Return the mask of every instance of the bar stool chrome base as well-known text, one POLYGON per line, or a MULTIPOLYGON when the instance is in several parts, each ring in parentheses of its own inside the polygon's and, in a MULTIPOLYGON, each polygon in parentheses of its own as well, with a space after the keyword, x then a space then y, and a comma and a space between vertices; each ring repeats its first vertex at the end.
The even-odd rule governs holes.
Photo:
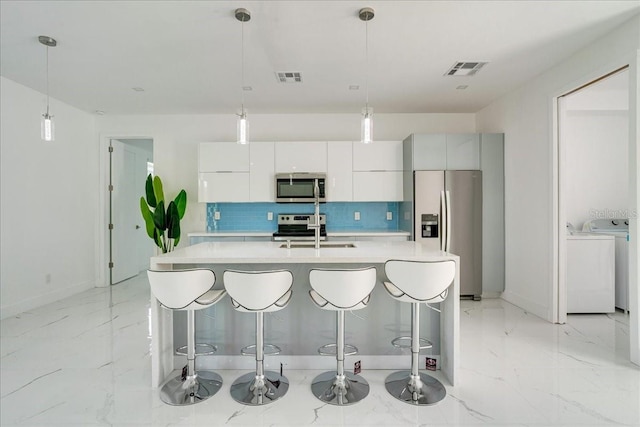
POLYGON ((446 390, 443 384, 435 378, 426 374, 420 372, 418 376, 411 375, 411 371, 398 371, 391 374, 385 379, 385 386, 388 392, 394 397, 407 403, 426 406, 435 404, 443 400, 446 395, 446 390))
POLYGON ((319 399, 329 404, 345 406, 359 402, 369 394, 370 387, 367 381, 363 377, 347 372, 341 377, 334 371, 329 371, 316 376, 313 381, 311 387, 312 393, 319 399))
MULTIPOLYGON (((195 357, 199 356, 212 355, 217 352, 217 346, 210 344, 202 343, 198 343, 200 344, 195 344, 195 357)), ((176 347, 175 354, 179 355, 188 356, 188 347, 189 346, 185 345, 177 348, 176 347)))
POLYGON ((235 380, 230 389, 230 393, 233 399, 242 404, 257 406, 267 404, 277 400, 285 395, 289 387, 289 382, 287 378, 274 371, 266 371, 263 376, 258 376, 255 372, 251 372, 244 375, 235 380))
POLYGON ((160 398, 164 403, 175 406, 185 406, 194 404, 203 401, 216 394, 220 389, 222 385, 222 377, 213 371, 196 371, 196 375, 183 380, 182 373, 166 382, 160 389, 160 398))

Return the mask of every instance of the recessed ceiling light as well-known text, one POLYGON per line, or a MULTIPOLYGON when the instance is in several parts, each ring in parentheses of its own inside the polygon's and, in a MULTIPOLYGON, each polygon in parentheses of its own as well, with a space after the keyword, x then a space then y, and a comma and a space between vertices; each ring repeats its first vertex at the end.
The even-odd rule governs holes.
POLYGON ((359 90, 359 85, 350 85, 349 88, 349 90, 359 90))
POLYGON ((137 92, 144 92, 144 89, 140 87, 134 87, 131 89, 137 92))
POLYGON ((252 86, 243 86, 242 89, 244 91, 252 91, 252 86))
POLYGON ((105 113, 105 111, 101 110, 95 110, 94 113, 98 115, 104 115, 105 113))
POLYGON ((456 89, 459 90, 464 90, 468 88, 468 85, 459 85, 461 86, 457 86, 456 89))

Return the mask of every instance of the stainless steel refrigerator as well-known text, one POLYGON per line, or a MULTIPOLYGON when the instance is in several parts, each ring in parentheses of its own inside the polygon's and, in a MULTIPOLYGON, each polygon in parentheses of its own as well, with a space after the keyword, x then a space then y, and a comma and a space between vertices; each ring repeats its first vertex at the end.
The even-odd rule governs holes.
POLYGON ((460 297, 472 297, 476 300, 480 299, 482 292, 482 172, 478 170, 467 170, 463 171, 413 171, 413 235, 415 240, 435 250, 443 250, 460 256, 460 297))

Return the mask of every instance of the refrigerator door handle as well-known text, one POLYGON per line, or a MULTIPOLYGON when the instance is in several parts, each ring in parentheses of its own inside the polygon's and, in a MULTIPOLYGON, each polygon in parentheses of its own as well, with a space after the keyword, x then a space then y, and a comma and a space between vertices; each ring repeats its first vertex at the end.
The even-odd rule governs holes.
POLYGON ((442 251, 446 251, 447 234, 448 230, 447 225, 447 207, 445 191, 441 191, 440 198, 441 216, 440 214, 441 222, 440 245, 442 251))
POLYGON ((451 243, 451 201, 450 192, 445 190, 446 212, 446 240, 445 251, 448 252, 450 251, 451 243))

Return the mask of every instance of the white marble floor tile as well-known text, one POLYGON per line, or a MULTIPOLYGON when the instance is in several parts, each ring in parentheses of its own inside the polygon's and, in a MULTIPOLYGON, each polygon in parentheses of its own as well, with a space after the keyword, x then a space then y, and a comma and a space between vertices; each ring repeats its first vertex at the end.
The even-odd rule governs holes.
MULTIPOLYGON (((393 399, 384 389, 384 380, 391 371, 366 369, 362 374, 371 386, 370 395, 360 403, 347 407, 336 407, 317 400, 310 392, 310 381, 321 371, 307 370, 284 371, 290 382, 289 393, 281 400, 263 407, 249 407, 238 404, 229 395, 229 385, 245 370, 222 370, 223 388, 217 395, 198 405, 187 407, 171 407, 160 402, 158 390, 150 388, 149 290, 145 274, 107 289, 93 289, 0 322, 0 426, 401 426, 515 426, 590 426, 617 425, 640 426, 640 370, 628 361, 628 340, 629 318, 625 314, 569 316, 567 325, 552 325, 502 300, 466 301, 461 302, 461 383, 455 387, 447 386, 447 397, 439 404, 429 407, 414 407, 393 399)), ((441 379, 440 371, 433 374, 441 379)))

